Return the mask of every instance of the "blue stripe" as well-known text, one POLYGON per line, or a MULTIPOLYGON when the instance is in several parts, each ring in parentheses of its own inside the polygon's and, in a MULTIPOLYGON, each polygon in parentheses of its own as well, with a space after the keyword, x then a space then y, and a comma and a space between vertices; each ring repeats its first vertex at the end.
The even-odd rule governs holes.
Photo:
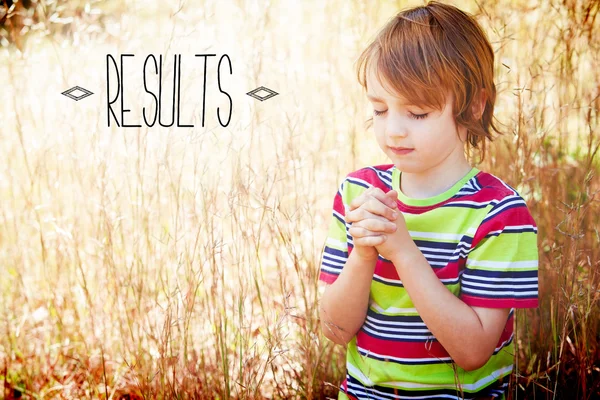
POLYGON ((446 249, 453 250, 456 248, 457 244, 456 242, 444 242, 425 240, 413 240, 418 247, 428 247, 436 249, 446 249))
MULTIPOLYGON (((347 373, 347 377, 348 394, 356 397, 360 399, 365 399, 377 397, 386 399, 425 398, 429 395, 431 399, 451 399, 462 400, 463 398, 459 389, 431 389, 433 390, 421 389, 407 390, 375 385, 371 387, 366 387, 349 373, 347 373)), ((463 389, 464 400, 473 400, 479 397, 485 397, 489 396, 491 390, 498 389, 503 386, 496 379, 494 382, 478 392, 470 393, 463 389)))
POLYGON ((525 203, 516 199, 513 198, 508 201, 504 201, 500 203, 496 206, 491 209, 488 213, 488 216, 485 217, 481 223, 487 222, 491 219, 499 218, 501 215, 511 209, 516 208, 527 207, 525 203), (515 202, 515 204, 512 204, 503 209, 498 213, 491 216, 489 216, 489 214, 493 212, 494 210, 499 208, 499 205, 509 203, 511 202, 515 202))
MULTIPOLYGON (((353 178, 349 177, 348 176, 347 181, 351 183, 365 188, 369 188, 370 187, 366 184, 362 182, 356 181, 353 178)), ((356 179, 358 179, 357 177, 356 179)))
POLYGON ((338 214, 334 212, 332 215, 340 222, 345 225, 346 224, 345 219, 337 215, 338 214))
POLYGON ((325 247, 324 252, 332 255, 341 257, 348 258, 348 251, 344 251, 333 248, 326 246, 325 247))
MULTIPOLYGON (((398 345, 399 343, 406 342, 417 342, 421 343, 432 342, 437 342, 437 338, 436 340, 435 337, 418 338, 402 338, 402 339, 386 336, 382 336, 377 332, 377 328, 372 327, 367 325, 366 327, 372 331, 375 331, 375 333, 365 330, 365 324, 363 324, 359 330, 365 333, 365 334, 380 340, 384 340, 390 342, 390 346, 398 345)), ((402 332, 395 335, 416 336, 416 337, 423 336, 432 336, 432 334, 422 333, 412 333, 402 332)), ((394 335, 394 333, 389 331, 383 331, 384 334, 389 335, 394 335)))
POLYGON ((489 204, 478 205, 468 204, 458 204, 451 202, 448 203, 441 206, 442 207, 447 207, 464 208, 477 209, 481 209, 489 206, 489 204))
POLYGON ((527 278, 538 277, 538 270, 510 271, 487 270, 473 269, 467 267, 467 269, 464 269, 459 275, 465 274, 467 276, 474 276, 488 278, 527 278))
MULTIPOLYGON (((461 291, 463 287, 464 288, 483 291, 504 291, 515 292, 511 295, 503 295, 499 297, 509 298, 517 295, 521 292, 525 292, 537 290, 536 288, 523 288, 513 284, 514 283, 504 283, 494 282, 489 284, 509 285, 512 287, 508 288, 501 287, 495 288, 477 286, 475 283, 464 280, 461 283, 461 291)), ((488 297, 488 294, 475 293, 474 296, 488 297)), ((531 285, 536 283, 530 282, 526 284, 531 285)), ((494 298, 495 296, 489 296, 494 298)), ((523 297, 522 295, 518 297, 523 297)))
MULTIPOLYGON (((485 238, 487 238, 495 236, 499 236, 500 234, 513 233, 527 233, 525 232, 537 233, 538 232, 536 227, 530 228, 519 228, 505 227, 502 231, 498 232, 493 232, 486 235, 485 238)), ((510 207, 506 209, 513 208, 511 207, 510 207)), ((498 214, 499 215, 503 213, 498 214)))

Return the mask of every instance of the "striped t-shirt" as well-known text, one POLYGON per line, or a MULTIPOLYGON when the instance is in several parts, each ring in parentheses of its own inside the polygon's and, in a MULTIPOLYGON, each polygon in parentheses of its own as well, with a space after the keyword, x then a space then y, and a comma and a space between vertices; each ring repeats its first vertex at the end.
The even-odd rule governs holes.
POLYGON ((332 284, 341 272, 353 247, 353 240, 348 231, 352 224, 345 222, 345 214, 352 200, 369 187, 379 187, 384 193, 394 188, 398 193, 398 208, 403 214, 410 235, 439 278, 449 290, 467 304, 473 306, 511 309, 505 328, 489 361, 482 367, 473 371, 466 371, 457 365, 424 324, 403 286, 391 261, 379 256, 372 279, 368 312, 362 327, 348 345, 346 355, 347 375, 340 387, 338 399, 393 399, 416 398, 423 399, 442 398, 449 399, 504 398, 514 360, 513 322, 515 308, 536 308, 538 304, 538 264, 537 227, 524 200, 517 191, 497 177, 474 168, 451 188, 436 196, 424 199, 407 198, 399 189, 401 171, 391 164, 366 167, 348 174, 340 185, 333 202, 333 212, 321 263, 319 280, 332 284))

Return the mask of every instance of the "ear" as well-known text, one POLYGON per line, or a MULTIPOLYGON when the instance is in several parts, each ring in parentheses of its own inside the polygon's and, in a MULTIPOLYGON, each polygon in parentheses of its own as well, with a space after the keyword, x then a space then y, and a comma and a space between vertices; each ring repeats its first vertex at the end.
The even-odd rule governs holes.
POLYGON ((481 88, 483 89, 480 89, 479 95, 474 97, 472 104, 472 112, 475 119, 480 119, 482 116, 485 109, 485 106, 487 98, 485 89, 481 88))

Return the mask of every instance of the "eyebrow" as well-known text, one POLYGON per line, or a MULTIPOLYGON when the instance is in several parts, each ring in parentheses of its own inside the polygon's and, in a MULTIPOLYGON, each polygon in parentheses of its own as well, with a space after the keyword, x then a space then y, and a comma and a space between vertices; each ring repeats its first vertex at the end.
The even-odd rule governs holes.
MULTIPOLYGON (((370 100, 378 102, 385 102, 385 100, 376 96, 375 96, 368 94, 367 95, 367 96, 370 100)), ((406 105, 412 105, 409 103, 401 103, 399 104, 406 105)))

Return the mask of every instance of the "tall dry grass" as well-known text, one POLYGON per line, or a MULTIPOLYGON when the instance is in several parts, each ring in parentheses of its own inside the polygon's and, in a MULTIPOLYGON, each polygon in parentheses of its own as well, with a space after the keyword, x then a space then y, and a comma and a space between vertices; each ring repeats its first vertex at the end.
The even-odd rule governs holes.
MULTIPOLYGON (((400 7, 420 2, 201 2, 94 2, 69 16, 62 15, 83 2, 44 2, 63 26, 58 33, 46 19, 35 29, 20 29, 18 47, 2 41, 1 96, 0 238, 2 334, 0 341, 0 375, 4 383, 3 398, 318 398, 335 397, 344 373, 344 349, 332 345, 320 333, 318 319, 318 265, 337 184, 346 173, 366 165, 387 162, 364 123, 371 111, 354 76, 354 60, 378 27, 400 7), (196 128, 107 128, 105 54, 133 53, 142 61, 148 53, 163 54, 166 90, 171 90, 173 54, 183 54, 182 122, 196 124, 196 128), (229 107, 216 89, 216 63, 208 64, 206 126, 202 128, 202 68, 192 55, 204 52, 230 55, 234 73, 221 81, 234 101, 231 125, 219 127, 215 107, 229 107), (85 86, 96 94, 76 103, 59 94, 73 85, 85 86), (244 94, 261 84, 281 93, 262 104, 244 94), (106 13, 99 31, 84 18, 106 13)), ((599 149, 600 62, 597 1, 506 1, 452 2, 477 15, 497 53, 498 117, 508 133, 492 143, 487 161, 477 166, 503 178, 526 198, 540 230, 540 309, 517 311, 517 366, 511 380, 510 398, 591 399, 600 395, 599 226, 599 149)), ((139 80, 141 67, 132 62, 126 73, 129 124, 141 121, 140 107, 150 105, 139 80)))

